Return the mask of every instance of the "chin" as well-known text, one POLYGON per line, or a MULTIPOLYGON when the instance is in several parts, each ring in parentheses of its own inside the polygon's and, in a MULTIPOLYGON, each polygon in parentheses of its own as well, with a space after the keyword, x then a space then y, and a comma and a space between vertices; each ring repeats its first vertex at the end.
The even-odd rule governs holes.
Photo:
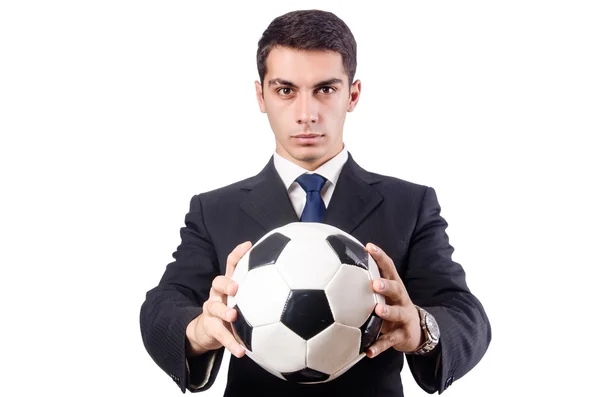
POLYGON ((304 162, 313 162, 323 157, 324 153, 323 151, 318 149, 319 148, 305 148, 309 150, 300 150, 293 153, 293 156, 296 160, 304 162))

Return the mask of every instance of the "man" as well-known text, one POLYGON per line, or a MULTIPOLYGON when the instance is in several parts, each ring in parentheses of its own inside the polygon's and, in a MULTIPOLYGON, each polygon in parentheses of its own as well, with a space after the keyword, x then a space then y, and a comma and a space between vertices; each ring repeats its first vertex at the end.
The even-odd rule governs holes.
POLYGON ((343 141, 344 116, 356 108, 361 92, 361 80, 353 81, 356 68, 356 43, 348 27, 332 13, 314 10, 290 12, 273 20, 259 42, 257 58, 260 81, 255 83, 257 100, 261 111, 267 115, 276 140, 275 153, 264 169, 256 176, 223 188, 194 196, 181 233, 182 240, 157 287, 149 291, 141 310, 141 327, 144 344, 155 361, 183 390, 202 391, 212 386, 226 348, 232 353, 225 396, 349 396, 402 396, 402 384, 399 376, 405 356, 416 382, 428 393, 442 392, 455 380, 465 375, 483 356, 491 340, 490 326, 482 304, 469 292, 462 267, 451 259, 452 249, 445 231, 447 224, 441 215, 434 189, 362 170, 346 150, 343 141), (281 380, 269 374, 248 358, 231 333, 231 323, 237 316, 236 310, 226 307, 226 297, 236 293, 237 285, 230 277, 237 262, 259 238, 272 229, 294 221, 305 220, 307 216, 335 226, 353 235, 365 244, 382 271, 382 279, 373 281, 373 289, 386 296, 386 305, 377 304, 376 312, 384 321, 382 336, 371 346, 366 357, 338 379, 323 384, 303 385, 281 380), (320 184, 320 200, 309 199, 298 177, 304 175, 320 184))

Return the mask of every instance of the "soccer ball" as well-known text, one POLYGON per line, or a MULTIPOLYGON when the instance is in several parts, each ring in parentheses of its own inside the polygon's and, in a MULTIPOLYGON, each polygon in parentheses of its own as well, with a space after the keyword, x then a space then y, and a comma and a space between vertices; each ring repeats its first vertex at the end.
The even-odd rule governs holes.
POLYGON ((379 271, 375 262, 356 238, 338 228, 321 223, 295 222, 273 230, 261 238, 241 259, 234 270, 232 278, 239 286, 237 295, 228 297, 228 306, 237 309, 238 315, 233 324, 233 333, 251 359, 271 374, 285 380, 300 383, 318 383, 330 381, 340 376, 363 358, 367 348, 378 338, 383 320, 374 313, 376 303, 384 303, 384 298, 372 290, 371 280, 379 277, 379 271))

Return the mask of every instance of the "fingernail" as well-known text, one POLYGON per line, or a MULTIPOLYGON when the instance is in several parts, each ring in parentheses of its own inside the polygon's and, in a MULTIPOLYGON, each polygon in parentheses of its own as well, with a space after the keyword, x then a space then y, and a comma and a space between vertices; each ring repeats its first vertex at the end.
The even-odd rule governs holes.
POLYGON ((244 350, 241 346, 238 346, 237 350, 236 348, 236 355, 238 358, 242 356, 244 354, 244 350))
POLYGON ((385 315, 387 314, 388 310, 387 306, 385 305, 383 305, 382 310, 382 314, 385 315))
POLYGON ((371 353, 371 357, 375 357, 377 354, 377 349, 375 348, 369 348, 369 350, 371 353))
POLYGON ((372 251, 376 253, 379 252, 379 248, 375 245, 371 243, 371 245, 372 251))
POLYGON ((380 280, 379 283, 379 288, 382 290, 386 289, 385 288, 385 282, 382 280, 380 280))

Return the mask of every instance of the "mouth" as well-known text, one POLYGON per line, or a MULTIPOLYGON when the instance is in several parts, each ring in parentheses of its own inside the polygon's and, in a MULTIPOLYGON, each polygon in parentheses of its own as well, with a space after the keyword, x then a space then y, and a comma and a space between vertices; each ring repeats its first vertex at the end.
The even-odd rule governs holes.
POLYGON ((323 136, 324 135, 316 134, 300 134, 298 135, 292 136, 292 139, 299 144, 313 144, 318 142, 323 136))

